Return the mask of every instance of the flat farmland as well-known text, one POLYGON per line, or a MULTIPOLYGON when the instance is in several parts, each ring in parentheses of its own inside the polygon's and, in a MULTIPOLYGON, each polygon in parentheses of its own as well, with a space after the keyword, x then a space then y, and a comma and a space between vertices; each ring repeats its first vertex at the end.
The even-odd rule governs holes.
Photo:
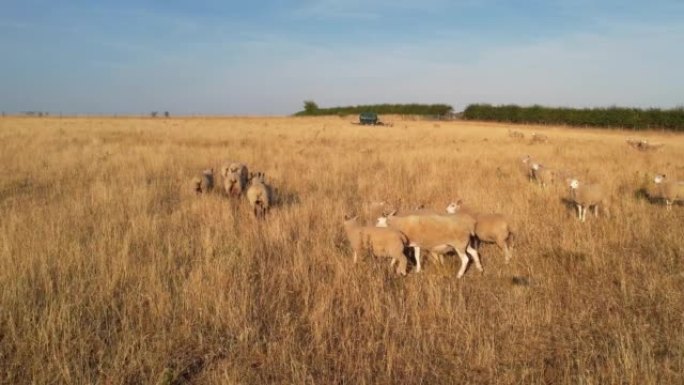
POLYGON ((670 212, 661 201, 648 198, 655 172, 684 181, 684 137, 680 134, 465 122, 439 122, 392 118, 392 127, 351 125, 352 118, 0 118, 0 383, 135 384, 467 384, 684 384, 684 205, 676 203, 670 212), (481 211, 508 215, 516 228, 512 261, 505 265, 502 251, 487 243, 480 248, 484 274, 470 267, 462 279, 455 279, 460 260, 448 256, 443 267, 426 258, 422 272, 398 278, 389 267, 389 260, 364 256, 354 265, 342 224, 344 214, 354 213, 370 223, 368 203, 384 200, 404 209, 422 205, 441 210, 457 197, 481 211), (191 186, 192 177, 228 161, 242 161, 253 171, 262 171, 275 190, 275 204, 264 221, 254 219, 246 199, 231 199, 218 192, 196 195, 191 186), (519 160, 526 155, 586 181, 601 183, 609 194, 611 216, 578 221, 564 180, 543 188, 527 179, 519 160), (624 143, 631 136, 665 144, 657 151, 639 152, 624 143), (548 136, 549 143, 530 143, 533 131, 548 136), (523 132, 525 140, 510 138, 508 128, 523 132))

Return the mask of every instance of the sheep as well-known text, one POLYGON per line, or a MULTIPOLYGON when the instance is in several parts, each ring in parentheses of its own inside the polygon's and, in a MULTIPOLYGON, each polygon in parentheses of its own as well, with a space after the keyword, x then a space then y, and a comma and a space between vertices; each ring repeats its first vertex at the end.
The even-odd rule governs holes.
POLYGON ((229 196, 240 196, 245 190, 248 180, 249 174, 247 166, 241 163, 233 163, 223 165, 221 168, 221 176, 223 177, 223 181, 225 193, 229 196))
POLYGON ((656 150, 662 147, 663 145, 662 143, 658 143, 652 144, 645 140, 639 140, 633 139, 629 138, 631 139, 626 139, 627 144, 631 146, 633 148, 640 151, 649 151, 656 150))
POLYGON ((525 157, 521 158, 521 168, 523 172, 527 175, 528 179, 528 180, 532 180, 534 176, 534 171, 532 167, 532 165, 536 163, 535 162, 530 156, 531 155, 526 155, 525 157))
POLYGON ((463 205, 463 201, 460 199, 455 202, 451 202, 446 209, 447 213, 452 214, 467 214, 475 217, 475 235, 478 242, 495 243, 499 248, 503 250, 505 263, 509 263, 512 257, 512 247, 511 243, 515 232, 511 223, 503 214, 494 214, 474 213, 473 210, 463 205))
POLYGON ((549 140, 548 136, 547 136, 543 134, 532 133, 531 139, 531 143, 535 143, 539 142, 540 143, 547 143, 549 140))
POLYGON ((477 269, 483 271, 477 250, 470 246, 471 239, 475 234, 475 220, 469 216, 421 215, 397 216, 391 215, 378 218, 377 227, 388 227, 398 230, 408 237, 410 247, 414 247, 416 259, 416 272, 421 272, 420 248, 425 248, 434 253, 443 253, 454 250, 461 259, 461 266, 456 277, 461 279, 469 262, 468 254, 472 257, 477 269))
POLYGON ((210 192, 214 186, 214 170, 215 169, 212 168, 203 170, 202 175, 196 177, 192 179, 193 190, 198 194, 210 192))
POLYGON ((539 163, 532 163, 531 167, 533 179, 537 181, 541 187, 545 187, 549 184, 552 184, 555 180, 557 175, 556 171, 545 166, 539 163))
POLYGON ((260 218, 264 218, 270 208, 272 201, 272 190, 270 186, 265 183, 265 177, 263 173, 259 172, 257 173, 250 173, 249 178, 249 186, 246 193, 249 203, 252 208, 255 217, 260 218))
POLYGON ((579 180, 575 178, 569 180, 569 185, 571 192, 571 197, 572 201, 576 206, 578 210, 578 219, 582 222, 586 222, 586 212, 587 208, 593 207, 594 215, 598 217, 598 211, 600 207, 603 210, 606 216, 610 216, 609 209, 609 203, 603 188, 600 184, 580 184, 579 180))
POLYGON ((509 137, 513 138, 514 139, 524 139, 525 135, 521 132, 519 131, 511 130, 509 127, 508 132, 509 137))
POLYGON ((684 201, 684 181, 667 181, 665 174, 657 174, 654 178, 654 182, 656 185, 658 192, 660 198, 664 199, 666 203, 667 211, 672 210, 672 206, 675 201, 684 201))
MULTIPOLYGON (((436 215, 441 214, 437 210, 426 208, 424 204, 419 204, 415 209, 403 210, 391 209, 393 210, 387 210, 388 206, 386 206, 386 210, 381 213, 381 214, 376 216, 376 218, 382 217, 386 217, 390 215, 401 217, 412 215, 436 215)), ((435 262, 438 262, 443 265, 443 259, 442 254, 438 254, 434 252, 428 250, 429 254, 435 262)))
POLYGON ((407 264, 408 260, 404 252, 408 243, 407 237, 399 231, 387 228, 382 228, 370 226, 362 226, 358 224, 357 217, 353 217, 345 216, 344 225, 345 232, 353 250, 353 262, 357 264, 358 256, 366 246, 375 257, 387 257, 391 258, 390 266, 393 267, 397 263, 396 272, 398 275, 405 276, 407 273, 407 264))

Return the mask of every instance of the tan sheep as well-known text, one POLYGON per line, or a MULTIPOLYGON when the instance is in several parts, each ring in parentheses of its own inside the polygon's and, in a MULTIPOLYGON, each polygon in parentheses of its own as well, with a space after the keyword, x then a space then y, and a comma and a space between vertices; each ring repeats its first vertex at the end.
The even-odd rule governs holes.
POLYGON ((610 216, 609 209, 609 202, 605 193, 603 186, 599 184, 581 184, 578 179, 573 178, 569 180, 569 183, 572 201, 576 205, 578 213, 578 219, 582 222, 586 222, 586 214, 587 208, 593 207, 594 216, 598 216, 599 209, 603 210, 606 216, 610 216))
POLYGON ((259 172, 260 173, 250 173, 249 178, 249 186, 246 193, 248 201, 256 218, 264 218, 270 208, 272 201, 271 187, 265 183, 265 177, 263 173, 259 172))
POLYGON ((649 142, 645 140, 641 140, 631 139, 631 138, 626 140, 627 144, 631 146, 633 148, 640 151, 653 151, 658 149, 662 147, 664 145, 661 143, 649 143, 649 142))
POLYGON ((657 174, 654 178, 654 180, 659 198, 664 199, 666 203, 666 206, 668 211, 672 210, 672 206, 674 202, 679 201, 684 201, 684 181, 668 181, 665 174, 657 174))
POLYGON ((192 183, 193 189, 195 193, 199 194, 203 193, 207 193, 213 190, 214 184, 214 169, 210 168, 203 171, 201 176, 196 176, 198 177, 193 178, 192 183))
POLYGON ((244 192, 248 182, 249 174, 247 166, 241 163, 233 163, 227 164, 221 167, 221 177, 222 175, 225 193, 230 196, 239 196, 244 192))
POLYGON ((425 248, 434 253, 442 254, 454 250, 461 259, 461 266, 456 278, 462 278, 469 262, 468 254, 472 257, 478 270, 483 271, 477 250, 470 246, 471 238, 475 233, 475 221, 472 217, 465 215, 454 216, 438 215, 412 215, 401 217, 391 215, 378 218, 377 227, 389 227, 397 230, 406 235, 409 241, 409 246, 414 247, 417 265, 416 272, 421 271, 420 249, 425 248))
MULTIPOLYGON (((512 257, 512 247, 511 243, 514 236, 514 230, 510 220, 505 216, 501 214, 494 214, 476 213, 471 209, 463 205, 463 200, 460 199, 455 202, 450 203, 447 207, 447 213, 452 214, 467 214, 475 217, 475 234, 478 242, 495 243, 504 253, 505 263, 508 263, 512 257)), ((475 248, 479 245, 476 243, 475 248)))
POLYGON ((534 177, 534 171, 532 167, 536 162, 532 159, 530 155, 527 155, 521 159, 521 164, 520 162, 521 169, 523 172, 528 178, 528 180, 532 180, 534 177))
POLYGON ((369 226, 362 226, 358 224, 356 216, 352 218, 345 216, 344 226, 345 232, 353 250, 353 260, 355 264, 358 260, 358 255, 367 249, 376 257, 387 257, 391 258, 390 267, 397 263, 396 273, 405 277, 407 270, 407 258, 404 252, 408 242, 407 237, 400 232, 392 229, 369 226))
POLYGON ((545 187, 548 185, 553 184, 557 178, 556 170, 547 167, 539 163, 533 163, 531 166, 533 179, 537 181, 540 186, 545 187))

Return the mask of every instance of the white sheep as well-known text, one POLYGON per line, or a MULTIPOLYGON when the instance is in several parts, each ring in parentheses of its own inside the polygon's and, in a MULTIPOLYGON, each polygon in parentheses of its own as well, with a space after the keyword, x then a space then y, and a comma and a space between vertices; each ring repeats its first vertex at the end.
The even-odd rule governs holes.
POLYGON ((214 186, 214 170, 215 169, 212 168, 203 170, 202 175, 197 177, 193 178, 192 183, 193 189, 197 194, 210 192, 214 186))
POLYGON ((665 174, 657 174, 654 178, 654 182, 658 191, 659 197, 665 200, 667 209, 668 211, 672 210, 672 206, 674 202, 679 201, 684 201, 684 181, 668 181, 665 174))
POLYGON ((404 252, 408 242, 407 237, 400 232, 392 229, 369 226, 362 226, 358 224, 357 217, 351 217, 345 216, 344 226, 345 232, 353 250, 353 260, 355 264, 358 259, 358 255, 367 249, 376 257, 387 257, 391 258, 390 267, 397 263, 396 273, 405 277, 407 268, 407 258, 404 252))
POLYGON ((426 248, 431 252, 441 254, 454 250, 461 259, 461 266, 456 277, 461 279, 469 262, 468 254, 472 257, 478 270, 483 271, 477 250, 470 246, 471 238, 474 234, 475 221, 472 217, 465 215, 456 216, 436 215, 412 215, 401 217, 391 215, 378 218, 377 227, 389 227, 397 230, 406 235, 409 241, 409 246, 414 247, 416 260, 416 273, 421 271, 420 248, 426 248))
MULTIPOLYGON (((509 262, 512 256, 512 247, 511 243, 515 232, 510 220, 501 214, 496 214, 476 213, 471 209, 463 205, 463 200, 459 199, 449 204, 446 209, 447 213, 460 215, 465 214, 472 215, 475 219, 475 235, 478 242, 495 243, 504 253, 505 263, 509 262)), ((476 247, 479 245, 476 243, 476 247)))
POLYGON ((225 193, 230 196, 239 196, 244 192, 248 182, 249 174, 247 166, 241 163, 233 162, 235 163, 226 164, 221 167, 221 175, 223 178, 223 182, 225 193))
POLYGON ((577 208, 579 221, 586 222, 586 212, 588 208, 593 207, 594 215, 598 216, 599 209, 603 210, 606 216, 610 216, 609 209, 609 203, 602 185, 598 184, 581 184, 578 179, 574 178, 569 180, 569 184, 571 193, 571 199, 577 208))
POLYGON ((246 193, 248 201, 256 218, 264 218, 270 208, 272 201, 272 190, 270 186, 265 183, 265 177, 263 173, 259 172, 260 173, 250 173, 249 178, 249 186, 246 193))

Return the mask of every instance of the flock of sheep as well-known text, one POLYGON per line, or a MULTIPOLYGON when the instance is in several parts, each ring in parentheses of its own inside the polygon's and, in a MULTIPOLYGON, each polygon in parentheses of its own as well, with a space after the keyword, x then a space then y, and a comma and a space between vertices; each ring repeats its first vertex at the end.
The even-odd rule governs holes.
MULTIPOLYGON (((264 218, 268 212, 273 201, 272 190, 271 186, 266 183, 264 173, 260 172, 249 172, 247 166, 241 163, 229 163, 220 167, 220 175, 222 179, 224 192, 227 196, 237 198, 245 195, 256 218, 264 218)), ((201 175, 193 178, 192 183, 193 191, 198 194, 208 193, 214 190, 215 181, 214 172, 214 168, 204 169, 201 175)))
MULTIPOLYGON (((434 261, 443 264, 445 254, 454 253, 461 259, 461 265, 456 278, 462 278, 471 259, 478 270, 483 271, 478 250, 481 242, 496 244, 503 251, 506 264, 510 261, 512 254, 512 242, 515 230, 509 218, 499 213, 482 213, 465 206, 463 200, 459 199, 447 205, 444 212, 420 207, 414 210, 402 211, 392 209, 386 202, 372 203, 366 208, 375 224, 361 225, 357 216, 345 216, 344 229, 353 251, 353 262, 357 262, 359 254, 367 252, 377 257, 387 257, 391 259, 391 268, 396 264, 396 274, 406 276, 409 256, 412 250, 416 265, 415 272, 421 272, 421 250, 427 251, 434 261)), ((584 183, 567 171, 552 168, 532 159, 529 155, 522 158, 520 165, 528 179, 538 183, 542 188, 559 181, 565 181, 570 190, 570 201, 577 210, 578 219, 585 223, 587 210, 592 209, 595 216, 601 212, 610 217, 609 198, 605 189, 600 183, 584 183)), ((224 194, 230 197, 246 196, 256 218, 264 219, 273 201, 272 188, 265 181, 264 173, 249 173, 247 166, 241 163, 231 163, 221 166, 220 171, 224 194)), ((671 210, 674 202, 684 200, 684 181, 670 181, 661 173, 653 178, 657 195, 666 202, 667 211, 671 210)), ((214 168, 205 170, 192 180, 193 190, 198 194, 213 191, 215 183, 214 168)), ((548 136, 532 133, 532 142, 548 142, 548 136)), ((647 142, 627 140, 629 145, 645 148, 647 142)), ((524 134, 509 130, 509 136, 516 139, 524 139, 524 134)))
MULTIPOLYGON (((396 274, 406 275, 408 255, 412 249, 416 262, 416 272, 421 272, 421 249, 426 250, 435 262, 443 263, 443 255, 454 252, 462 262, 456 278, 462 278, 471 259, 478 270, 483 271, 478 251, 480 242, 493 243, 503 250, 506 264, 512 257, 511 244, 515 231, 512 222, 505 216, 498 213, 481 213, 463 205, 460 199, 450 203, 443 212, 422 208, 406 211, 388 210, 385 202, 371 203, 368 208, 371 218, 377 218, 375 225, 360 225, 357 217, 345 216, 344 228, 354 253, 353 260, 357 261, 359 253, 369 251, 374 257, 391 257, 391 266, 397 264, 396 274)), ((522 157, 520 165, 527 178, 543 187, 563 180, 570 191, 569 200, 577 210, 577 216, 580 222, 586 222, 587 209, 592 209, 596 217, 600 212, 610 217, 609 198, 606 188, 599 183, 586 183, 573 176, 573 172, 550 168, 528 156, 522 157)), ((652 198, 664 199, 668 211, 672 210, 673 202, 684 201, 684 181, 669 181, 664 174, 657 174, 653 180, 655 187, 652 198)), ((548 136, 533 133, 531 142, 548 142, 548 136)), ((524 133, 509 130, 509 136, 516 139, 524 139, 524 133)), ((646 141, 638 141, 641 150, 647 146, 646 141)), ((629 141, 629 146, 635 146, 629 141)))

